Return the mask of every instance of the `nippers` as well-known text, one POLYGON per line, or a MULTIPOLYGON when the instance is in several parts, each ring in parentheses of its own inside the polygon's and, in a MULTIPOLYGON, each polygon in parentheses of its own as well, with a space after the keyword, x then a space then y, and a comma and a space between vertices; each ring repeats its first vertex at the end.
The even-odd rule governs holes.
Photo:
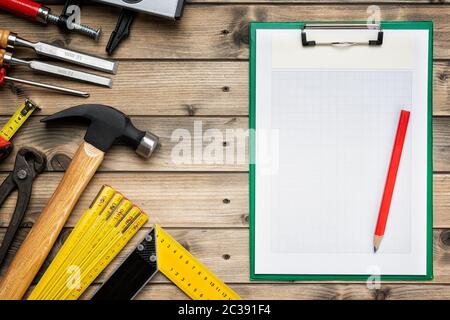
POLYGON ((46 164, 46 158, 44 154, 33 148, 26 147, 19 150, 16 157, 14 169, 3 182, 0 186, 0 207, 15 188, 18 190, 18 195, 15 209, 0 248, 0 265, 1 265, 12 242, 19 226, 23 218, 31 197, 32 188, 32 184, 37 175, 44 171, 46 164))

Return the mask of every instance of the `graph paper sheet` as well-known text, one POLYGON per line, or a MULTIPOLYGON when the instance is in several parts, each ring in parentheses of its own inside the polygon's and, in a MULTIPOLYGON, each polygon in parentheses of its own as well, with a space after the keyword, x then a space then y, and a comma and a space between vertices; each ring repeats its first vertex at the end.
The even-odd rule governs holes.
MULTIPOLYGON (((385 30, 383 47, 377 48, 362 46, 345 48, 325 47, 304 48, 301 44, 299 30, 269 30, 256 30, 256 98, 255 241, 254 269, 256 274, 317 275, 425 275, 427 271, 427 132, 428 32, 420 30, 385 30), (412 111, 399 169, 384 239, 378 252, 373 253, 373 236, 401 109, 412 111)), ((325 31, 315 31, 318 38, 325 31)))

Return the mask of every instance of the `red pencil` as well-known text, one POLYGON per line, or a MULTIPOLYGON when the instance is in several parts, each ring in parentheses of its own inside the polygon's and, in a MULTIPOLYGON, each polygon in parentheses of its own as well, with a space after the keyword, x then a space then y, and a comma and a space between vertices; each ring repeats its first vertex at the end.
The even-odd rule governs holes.
POLYGON ((382 199, 381 202, 377 223, 374 235, 374 239, 373 243, 374 247, 374 252, 377 252, 383 238, 385 230, 393 193, 397 175, 405 138, 409 120, 410 112, 405 110, 401 110, 397 131, 393 148, 389 167, 382 199))

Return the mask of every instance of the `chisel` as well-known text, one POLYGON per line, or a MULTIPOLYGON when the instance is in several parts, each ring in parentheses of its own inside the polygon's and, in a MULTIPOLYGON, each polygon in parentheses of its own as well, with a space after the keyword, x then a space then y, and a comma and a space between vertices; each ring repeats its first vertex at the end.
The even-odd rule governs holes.
POLYGON ((0 29, 0 48, 6 49, 10 47, 24 47, 33 49, 38 54, 79 65, 114 74, 116 74, 118 66, 117 62, 87 54, 67 49, 41 42, 33 42, 20 38, 16 34, 4 29, 0 29))
POLYGON ((90 83, 111 88, 112 86, 112 79, 85 72, 79 71, 58 66, 34 60, 23 60, 18 58, 14 58, 11 53, 4 50, 0 48, 0 66, 3 65, 7 66, 14 65, 21 65, 26 66, 31 69, 37 71, 47 73, 81 81, 90 83))

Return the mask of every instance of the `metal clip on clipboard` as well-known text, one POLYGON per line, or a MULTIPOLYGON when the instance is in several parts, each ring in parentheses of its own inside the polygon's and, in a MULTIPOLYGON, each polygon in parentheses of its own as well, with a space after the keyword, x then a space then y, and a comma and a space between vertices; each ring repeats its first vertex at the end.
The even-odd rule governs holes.
POLYGON ((378 46, 382 45, 383 41, 383 32, 379 24, 330 24, 323 24, 306 24, 302 27, 301 38, 303 46, 330 45, 346 46, 357 45, 361 45, 378 46), (378 30, 377 39, 375 40, 370 40, 367 42, 343 41, 339 41, 319 42, 312 40, 308 40, 306 32, 308 30, 341 30, 339 29, 346 30, 378 30))

